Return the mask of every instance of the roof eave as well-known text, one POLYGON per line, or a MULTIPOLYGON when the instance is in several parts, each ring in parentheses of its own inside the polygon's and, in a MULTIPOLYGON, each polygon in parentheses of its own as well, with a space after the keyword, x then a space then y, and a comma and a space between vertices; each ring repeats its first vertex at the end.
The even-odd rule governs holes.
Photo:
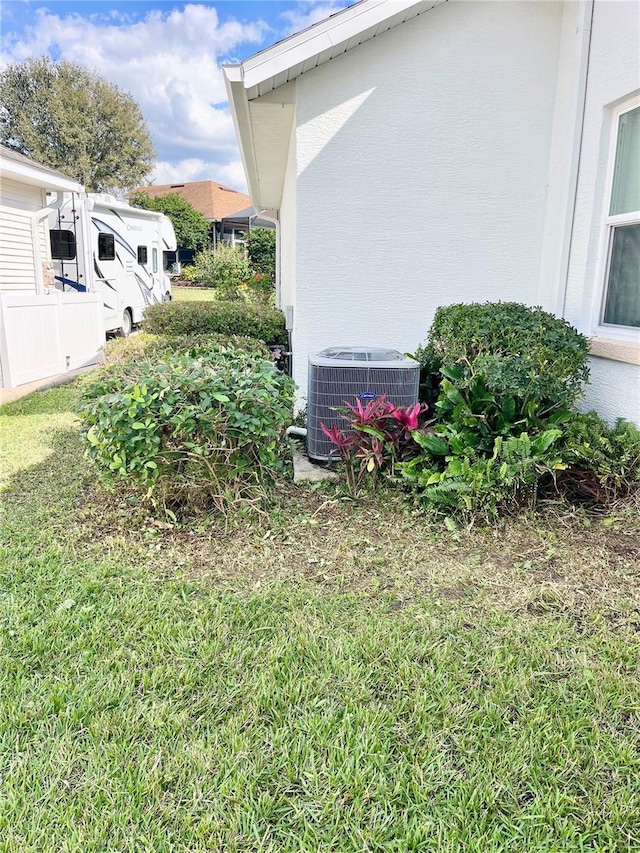
POLYGON ((408 18, 440 5, 448 0, 360 0, 360 1, 250 57, 242 63, 242 80, 251 97, 264 94, 292 79, 304 70, 314 66, 314 61, 325 55, 331 58, 360 44, 360 36, 365 40, 373 36, 367 32, 373 30, 375 35, 404 22, 408 18), (287 73, 299 68, 294 77, 287 73))
MULTIPOLYGON (((258 126, 265 127, 264 116, 258 115, 262 98, 311 69, 406 21, 447 1, 443 0, 359 0, 361 1, 247 59, 243 63, 222 65, 228 98, 252 202, 257 209, 279 209, 285 170, 280 165, 272 177, 265 172, 264 191, 261 186, 260 164, 264 165, 268 160, 254 131, 252 112, 258 126)), ((286 147, 289 140, 285 123, 281 122, 278 144, 286 147)))
POLYGON ((256 207, 260 207, 259 179, 255 155, 255 149, 250 116, 248 96, 244 84, 243 65, 227 65, 223 67, 228 100, 236 134, 238 140, 250 198, 256 207))
POLYGON ((46 169, 41 169, 36 165, 14 161, 0 155, 0 167, 3 177, 19 181, 26 184, 39 187, 46 190, 64 192, 83 192, 84 188, 81 184, 71 178, 53 173, 46 169))

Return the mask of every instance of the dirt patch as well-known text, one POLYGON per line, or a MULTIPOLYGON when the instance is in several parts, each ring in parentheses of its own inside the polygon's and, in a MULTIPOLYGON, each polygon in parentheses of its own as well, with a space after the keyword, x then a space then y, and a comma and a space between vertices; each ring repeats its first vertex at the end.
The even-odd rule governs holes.
POLYGON ((230 529, 195 520, 188 528, 151 520, 140 508, 93 490, 78 516, 73 536, 87 548, 127 552, 162 577, 192 577, 242 591, 275 583, 309 583, 329 590, 387 597, 402 603, 427 599, 467 606, 494 607, 524 613, 594 609, 630 613, 640 607, 640 518, 631 510, 592 520, 577 514, 550 511, 502 522, 498 527, 449 530, 413 510, 401 496, 385 495, 354 501, 326 487, 288 486, 279 488, 272 516, 236 524, 230 529))

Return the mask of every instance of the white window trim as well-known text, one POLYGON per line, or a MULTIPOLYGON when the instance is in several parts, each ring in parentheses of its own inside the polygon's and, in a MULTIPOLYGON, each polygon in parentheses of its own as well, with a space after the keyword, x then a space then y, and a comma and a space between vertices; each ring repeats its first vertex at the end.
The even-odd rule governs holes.
MULTIPOLYGON (((610 258, 614 228, 619 225, 640 224, 640 212, 636 211, 627 214, 611 215, 609 213, 611 203, 620 117, 624 114, 640 106, 640 94, 618 105, 612 113, 611 130, 600 237, 596 278, 597 285, 593 307, 591 329, 594 343, 600 339, 604 346, 607 340, 613 343, 619 341, 640 346, 640 328, 607 324, 602 323, 607 292, 610 258)), ((600 347, 601 353, 604 357, 604 347, 600 347)))

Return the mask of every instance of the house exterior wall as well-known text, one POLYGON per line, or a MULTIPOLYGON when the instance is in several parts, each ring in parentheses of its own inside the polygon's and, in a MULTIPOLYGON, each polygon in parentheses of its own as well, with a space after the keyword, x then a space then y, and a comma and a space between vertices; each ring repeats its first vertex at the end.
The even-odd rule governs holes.
POLYGON ((583 408, 596 408, 609 422, 621 417, 640 422, 640 330, 599 327, 599 315, 605 271, 607 246, 604 237, 604 219, 609 203, 609 165, 614 153, 613 119, 615 109, 640 90, 640 7, 637 2, 596 2, 594 6, 579 174, 563 315, 581 331, 594 337, 599 354, 611 351, 612 359, 599 356, 591 359, 591 382, 583 402, 583 408), (625 344, 626 356, 620 361, 621 344, 625 344))
POLYGON ((296 243, 297 239, 296 218, 296 138, 294 125, 290 138, 286 171, 281 204, 279 214, 280 224, 279 241, 280 280, 278 296, 278 307, 285 311, 288 306, 295 306, 296 296, 296 243))
POLYGON ((587 0, 563 2, 554 116, 547 183, 547 195, 538 296, 537 303, 550 312, 561 315, 563 310, 579 160, 581 135, 584 107, 592 12, 592 3, 587 0))
POLYGON ((0 291, 37 293, 38 288, 37 283, 42 274, 41 269, 36 269, 48 256, 46 241, 46 227, 44 221, 38 224, 36 230, 39 245, 35 248, 32 226, 32 215, 46 205, 45 189, 4 178, 0 184, 0 291))
MULTIPOLYGON (((562 3, 495 2, 453 2, 438 7, 296 79, 296 220, 297 251, 295 266, 294 379, 306 394, 308 355, 331 345, 385 345, 411 352, 425 339, 437 306, 463 301, 514 300, 537 305, 547 199, 546 195, 563 15, 562 3)), ((285 197, 282 214, 284 225, 287 202, 285 197)))

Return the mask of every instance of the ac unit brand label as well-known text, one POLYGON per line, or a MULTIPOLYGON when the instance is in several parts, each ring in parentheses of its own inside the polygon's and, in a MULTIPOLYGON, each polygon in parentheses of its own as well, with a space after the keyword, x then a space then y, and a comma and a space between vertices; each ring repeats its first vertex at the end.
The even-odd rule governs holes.
POLYGON ((361 392, 358 396, 361 400, 373 400, 377 398, 377 393, 370 391, 363 391, 365 392, 361 392))

